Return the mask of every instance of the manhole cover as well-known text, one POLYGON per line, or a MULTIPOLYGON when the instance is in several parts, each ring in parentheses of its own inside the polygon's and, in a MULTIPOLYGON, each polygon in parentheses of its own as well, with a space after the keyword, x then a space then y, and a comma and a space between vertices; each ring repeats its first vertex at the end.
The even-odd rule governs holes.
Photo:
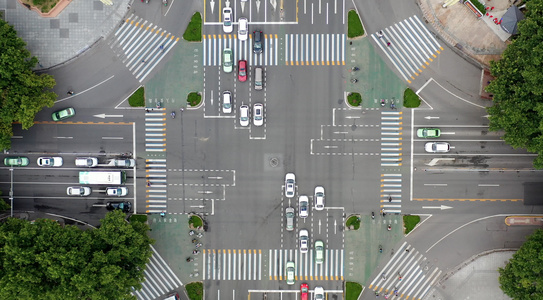
POLYGON ((269 163, 271 167, 277 167, 279 164, 279 159, 275 157, 271 158, 270 157, 269 163))

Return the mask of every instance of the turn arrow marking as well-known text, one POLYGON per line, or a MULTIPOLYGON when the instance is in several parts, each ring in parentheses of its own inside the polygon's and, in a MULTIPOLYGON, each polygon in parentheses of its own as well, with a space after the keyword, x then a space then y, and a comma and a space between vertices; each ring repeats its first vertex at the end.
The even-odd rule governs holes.
POLYGON ((101 114, 97 114, 99 115, 94 115, 94 117, 102 118, 111 117, 124 117, 124 115, 111 115, 101 114))

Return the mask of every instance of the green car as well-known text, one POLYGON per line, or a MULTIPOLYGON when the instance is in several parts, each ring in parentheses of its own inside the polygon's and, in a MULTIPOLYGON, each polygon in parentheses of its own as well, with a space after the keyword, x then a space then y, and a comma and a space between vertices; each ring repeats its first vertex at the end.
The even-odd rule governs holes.
POLYGON ((318 240, 314 242, 315 252, 315 262, 318 264, 322 264, 324 259, 324 244, 322 240, 318 240))
POLYGON ((288 261, 286 264, 286 268, 285 273, 286 283, 289 285, 293 285, 295 282, 295 263, 291 261, 288 261))
POLYGON ((28 166, 29 162, 29 159, 26 157, 6 157, 4 160, 5 167, 6 166, 28 166))
POLYGON ((436 128, 421 128, 417 130, 417 136, 420 138, 436 138, 440 137, 440 129, 436 128))
POLYGON ((71 108, 67 108, 54 112, 52 115, 52 119, 55 121, 59 121, 75 116, 75 109, 70 107, 71 108))
POLYGON ((231 73, 233 69, 233 54, 231 49, 229 48, 225 48, 223 51, 223 69, 225 73, 231 73))

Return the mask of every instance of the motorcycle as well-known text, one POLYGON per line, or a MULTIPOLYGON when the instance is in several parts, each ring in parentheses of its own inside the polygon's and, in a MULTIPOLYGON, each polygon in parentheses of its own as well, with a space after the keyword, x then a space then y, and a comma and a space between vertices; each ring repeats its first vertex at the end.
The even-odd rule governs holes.
POLYGON ((383 249, 381 245, 379 245, 379 252, 382 253, 383 251, 383 249))
POLYGON ((352 71, 358 71, 359 69, 359 68, 355 66, 356 67, 352 67, 352 71))
POLYGON ((167 0, 163 0, 163 3, 166 7, 167 5, 167 0))
POLYGON ((387 228, 388 231, 392 230, 391 229, 391 225, 389 224, 387 228))
POLYGON ((190 262, 194 261, 194 258, 190 257, 188 257, 187 259, 186 257, 186 262, 190 262))
POLYGON ((383 108, 386 104, 385 100, 383 99, 382 98, 380 103, 383 108))
POLYGON ((374 219, 375 219, 375 215, 373 211, 371 214, 371 218, 374 219))
POLYGON ((358 81, 358 79, 354 78, 355 79, 351 79, 351 83, 357 83, 358 81))
POLYGON ((171 115, 172 119, 174 119, 176 115, 177 114, 173 111, 172 110, 171 115))

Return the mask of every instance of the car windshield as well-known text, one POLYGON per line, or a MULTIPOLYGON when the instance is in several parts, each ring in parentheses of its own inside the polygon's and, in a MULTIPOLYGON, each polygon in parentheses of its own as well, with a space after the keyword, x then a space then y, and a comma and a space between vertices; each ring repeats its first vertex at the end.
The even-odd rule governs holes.
POLYGON ((292 212, 287 212, 286 216, 289 218, 290 218, 294 217, 294 213, 292 212))
POLYGON ((231 104, 229 103, 224 103, 224 108, 231 108, 231 104))
POLYGON ((245 68, 241 68, 240 70, 240 74, 241 76, 245 76, 246 74, 245 68))

